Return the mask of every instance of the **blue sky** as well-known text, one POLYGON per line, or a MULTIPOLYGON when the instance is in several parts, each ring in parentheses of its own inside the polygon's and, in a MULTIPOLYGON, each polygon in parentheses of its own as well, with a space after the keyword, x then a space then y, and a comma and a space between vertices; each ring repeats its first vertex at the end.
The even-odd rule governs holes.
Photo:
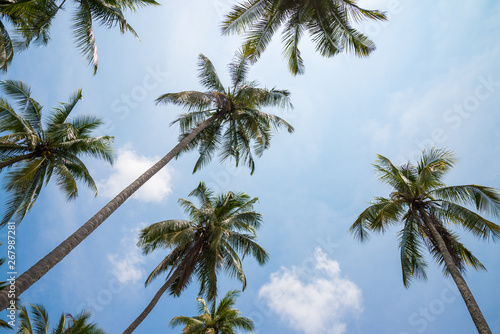
MULTIPOLYGON (((170 163, 163 173, 148 183, 149 188, 131 199, 68 256, 21 297, 25 303, 44 303, 54 320, 63 312, 76 313, 85 308, 94 310, 93 320, 109 333, 121 333, 144 308, 161 285, 161 278, 144 289, 143 281, 165 254, 142 256, 134 242, 138 229, 162 220, 184 217, 176 202, 203 181, 219 192, 243 191, 260 199, 256 209, 265 216, 258 240, 272 256, 263 268, 247 257, 243 263, 249 284, 236 306, 256 322, 256 333, 368 333, 372 334, 471 333, 476 329, 456 288, 429 259, 428 282, 416 282, 407 290, 402 283, 395 229, 372 237, 370 241, 361 245, 346 231, 373 197, 386 195, 390 189, 378 183, 372 165, 378 153, 400 163, 417 158, 424 147, 445 147, 455 151, 459 162, 446 181, 450 184, 479 184, 500 188, 500 117, 497 110, 500 103, 500 45, 500 6, 496 1, 432 2, 388 0, 364 0, 361 6, 389 11, 390 22, 360 26, 376 41, 378 49, 367 59, 357 59, 342 55, 327 59, 314 52, 314 45, 305 38, 300 46, 306 67, 306 75, 294 77, 288 73, 278 34, 248 76, 264 86, 290 90, 294 110, 269 110, 288 120, 296 128, 295 134, 278 133, 250 177, 249 170, 215 162, 192 176, 195 152, 170 163)), ((60 15, 52 29, 52 43, 47 47, 34 47, 16 57, 5 78, 21 80, 31 85, 34 97, 48 110, 82 86, 84 98, 79 104, 76 112, 97 114, 107 121, 101 132, 114 136, 118 159, 113 168, 99 161, 86 160, 100 191, 97 198, 82 187, 77 201, 66 202, 60 191, 50 184, 18 228, 18 270, 23 272, 77 229, 127 183, 127 177, 137 176, 176 144, 178 129, 168 125, 181 110, 171 106, 154 106, 154 100, 163 93, 203 89, 197 81, 197 54, 202 53, 212 60, 223 82, 230 81, 226 68, 241 40, 238 36, 220 36, 219 23, 233 2, 228 0, 186 0, 126 14, 129 21, 141 37, 141 42, 113 30, 96 29, 100 64, 96 76, 72 43, 70 15, 60 15)), ((469 271, 466 278, 493 332, 500 332, 499 244, 479 241, 462 232, 462 240, 485 265, 488 272, 469 271)), ((166 326, 174 315, 196 315, 196 282, 178 298, 165 296, 136 332, 180 333, 181 328, 172 329, 166 326)), ((241 287, 237 281, 223 278, 219 288, 221 293, 241 287)))

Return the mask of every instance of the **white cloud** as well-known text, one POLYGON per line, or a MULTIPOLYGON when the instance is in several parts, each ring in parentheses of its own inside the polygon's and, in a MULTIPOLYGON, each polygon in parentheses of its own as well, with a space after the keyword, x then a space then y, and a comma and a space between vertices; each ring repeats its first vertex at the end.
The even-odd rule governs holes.
POLYGON ((137 247, 137 238, 139 230, 145 226, 145 224, 141 224, 141 226, 127 231, 125 236, 120 240, 121 248, 120 253, 114 254, 108 254, 107 257, 111 264, 111 271, 118 281, 123 284, 131 283, 135 283, 143 279, 144 271, 139 265, 145 262, 145 260, 141 255, 139 247, 137 247))
MULTIPOLYGON (((106 181, 101 181, 98 185, 100 193, 104 196, 110 198, 115 196, 144 172, 156 163, 161 158, 157 157, 149 158, 138 154, 128 146, 118 150, 118 156, 112 167, 113 171, 110 177, 106 181)), ((132 197, 137 200, 145 202, 159 202, 166 198, 171 192, 171 169, 166 166, 137 191, 132 197)))
POLYGON ((306 270, 294 266, 290 269, 284 267, 278 272, 271 274, 270 282, 260 288, 259 297, 264 299, 272 311, 279 315, 280 319, 285 322, 292 328, 308 334, 340 334, 346 332, 346 326, 344 319, 348 316, 358 316, 362 311, 362 305, 361 290, 352 282, 340 276, 341 270, 338 262, 328 259, 327 255, 318 247, 314 255, 315 266, 306 270))

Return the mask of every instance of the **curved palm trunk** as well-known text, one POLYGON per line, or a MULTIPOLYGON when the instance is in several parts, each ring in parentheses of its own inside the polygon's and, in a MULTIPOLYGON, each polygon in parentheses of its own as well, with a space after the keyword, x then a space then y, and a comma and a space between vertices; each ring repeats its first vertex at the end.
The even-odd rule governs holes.
POLYGON ((156 305, 161 297, 166 291, 170 286, 180 272, 180 268, 177 268, 175 272, 171 276, 160 289, 156 293, 151 301, 138 317, 135 319, 123 333, 124 334, 129 334, 133 332, 142 322, 146 318, 156 305))
MULTIPOLYGON (((183 275, 185 280, 184 285, 188 280, 194 270, 200 256, 203 251, 203 247, 205 239, 200 237, 196 242, 194 247, 190 252, 191 256, 187 256, 187 261, 185 260, 178 264, 176 269, 167 281, 158 291, 155 295, 152 300, 144 310, 129 326, 122 334, 129 334, 133 332, 142 322, 149 314, 155 306, 163 294, 178 276, 181 280, 183 275)), ((177 283, 182 285, 184 283, 177 283)))
POLYGON ((433 237, 436 242, 440 252, 442 254, 445 264, 457 286, 464 300, 473 321, 477 329, 479 334, 490 334, 492 333, 474 297, 460 272, 454 262, 443 239, 437 230, 428 214, 422 209, 420 212, 433 237))
MULTIPOLYGON (((136 191, 158 172, 201 132, 205 128, 217 119, 220 115, 216 114, 209 118, 195 129, 186 137, 181 141, 165 156, 122 191, 90 219, 75 232, 48 254, 15 280, 16 292, 16 298, 42 277, 75 248, 115 211, 136 191)), ((5 288, 0 294, 0 310, 6 309, 9 305, 8 291, 5 288)))
POLYGON ((0 171, 4 168, 10 166, 15 163, 23 160, 28 159, 35 157, 37 153, 36 152, 32 152, 27 154, 19 156, 18 156, 3 162, 0 162, 0 171))

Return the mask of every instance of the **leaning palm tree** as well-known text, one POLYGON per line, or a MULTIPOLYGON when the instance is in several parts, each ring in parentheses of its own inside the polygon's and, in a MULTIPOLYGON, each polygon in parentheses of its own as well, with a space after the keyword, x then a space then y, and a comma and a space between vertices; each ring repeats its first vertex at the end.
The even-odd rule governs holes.
POLYGON ((159 248, 172 250, 153 271, 146 280, 146 286, 161 274, 167 273, 166 281, 156 294, 150 303, 134 322, 123 333, 132 333, 151 311, 165 292, 169 290, 172 295, 179 296, 182 290, 186 288, 192 280, 192 276, 196 277, 200 284, 199 295, 206 295, 209 301, 214 301, 217 296, 217 275, 220 271, 224 271, 242 282, 244 291, 246 284, 246 278, 242 268, 242 261, 237 253, 249 254, 253 256, 261 266, 268 260, 268 253, 255 242, 256 236, 256 230, 261 224, 262 215, 252 210, 257 198, 251 199, 247 194, 230 192, 216 196, 206 187, 204 183, 200 183, 198 187, 191 192, 190 196, 196 196, 201 203, 200 208, 188 200, 180 199, 179 202, 189 216, 190 220, 168 220, 151 225, 141 231, 138 244, 142 247, 144 254, 148 254, 159 248))
MULTIPOLYGON (((0 37, 0 60, 2 62, 1 54, 9 55, 3 66, 0 62, 0 68, 4 68, 12 58, 14 49, 22 50, 26 48, 33 42, 46 46, 50 40, 50 28, 55 17, 67 5, 65 0, 4 0, 0 5, 0 12, 3 18, 8 18, 11 22, 18 39, 12 43, 8 33, 2 41, 0 37)), ((121 33, 130 32, 138 38, 137 34, 124 17, 123 9, 135 10, 146 5, 159 5, 155 0, 79 0, 70 5, 74 8, 72 31, 77 46, 87 59, 89 63, 93 65, 94 73, 97 71, 98 63, 97 45, 94 30, 95 23, 107 28, 119 26, 121 33)), ((0 22, 0 30, 6 32, 5 26, 0 22)))
POLYGON ((210 309, 203 298, 197 298, 199 315, 193 317, 179 316, 172 319, 169 324, 171 327, 184 326, 182 334, 208 334, 212 333, 225 334, 235 334, 235 330, 239 329, 250 332, 254 330, 254 323, 252 319, 241 316, 241 312, 234 307, 238 293, 236 290, 230 290, 217 305, 214 300, 210 309))
MULTIPOLYGON (((221 147, 221 159, 234 158, 237 165, 240 160, 248 164, 253 172, 254 165, 252 151, 257 156, 262 155, 263 151, 269 148, 272 133, 282 127, 286 128, 289 132, 293 132, 293 127, 279 117, 260 111, 264 107, 291 107, 288 91, 255 87, 255 82, 249 82, 245 80, 248 73, 248 60, 239 52, 229 67, 232 80, 232 87, 225 90, 210 60, 200 54, 200 71, 199 76, 203 85, 211 91, 205 92, 192 91, 163 95, 156 102, 161 103, 172 103, 183 106, 188 111, 177 120, 182 128, 180 142, 165 156, 122 191, 89 220, 57 247, 16 279, 16 294, 20 295, 58 263, 75 248, 128 199, 136 191, 171 160, 183 151, 198 148, 201 155, 196 166, 201 167, 209 161, 217 148, 221 147)), ((0 311, 8 306, 7 294, 0 291, 0 311)))
POLYGON ((42 305, 31 305, 31 317, 26 307, 22 306, 19 307, 19 322, 16 334, 99 334, 105 334, 105 332, 93 323, 89 323, 90 313, 86 312, 82 312, 74 318, 71 314, 62 314, 55 328, 51 331, 49 330, 50 326, 48 313, 42 305))
POLYGON ((284 45, 283 54, 287 58, 290 71, 295 75, 304 73, 304 64, 298 46, 303 33, 307 30, 316 44, 316 49, 323 57, 332 57, 345 50, 359 57, 366 57, 375 49, 375 45, 369 38, 352 27, 351 21, 358 23, 364 20, 386 20, 385 14, 375 10, 368 10, 358 7, 355 0, 246 0, 241 4, 235 5, 223 23, 222 30, 224 34, 246 32, 245 49, 252 54, 253 60, 257 60, 265 50, 274 33, 283 25, 283 36, 282 41, 284 45))
POLYGON ((446 186, 443 182, 443 177, 454 166, 455 160, 451 151, 436 149, 424 150, 419 162, 415 165, 409 163, 398 167, 394 166, 390 160, 379 155, 374 167, 380 175, 380 180, 394 188, 389 198, 377 197, 373 203, 360 214, 350 230, 361 241, 369 239, 368 231, 383 232, 392 225, 401 224, 402 228, 398 234, 404 287, 409 286, 413 278, 427 279, 425 271, 427 265, 422 250, 426 247, 439 265, 443 265, 444 275, 451 275, 463 298, 479 333, 492 333, 489 328, 475 300, 462 275, 468 265, 477 270, 485 268, 480 261, 460 242, 457 234, 450 229, 450 225, 461 226, 477 237, 484 239, 498 239, 500 235, 500 227, 471 210, 470 206, 481 212, 500 217, 500 193, 494 188, 476 185, 446 186))
POLYGON ((43 186, 53 178, 69 199, 75 198, 78 193, 77 181, 81 181, 91 188, 97 196, 97 189, 95 183, 86 167, 79 157, 83 155, 104 159, 109 162, 113 162, 112 137, 108 136, 93 137, 91 133, 103 123, 99 118, 86 115, 72 118, 68 118, 82 95, 81 89, 71 96, 68 103, 61 103, 59 107, 54 108, 44 125, 42 118, 42 106, 31 97, 31 90, 29 86, 19 81, 8 80, 0 82, 0 87, 7 96, 17 103, 18 111, 5 99, 0 98, 0 134, 4 134, 0 139, 0 171, 8 170, 5 176, 6 180, 5 188, 10 195, 0 225, 3 226, 11 220, 19 223, 33 206, 41 191, 43 186))

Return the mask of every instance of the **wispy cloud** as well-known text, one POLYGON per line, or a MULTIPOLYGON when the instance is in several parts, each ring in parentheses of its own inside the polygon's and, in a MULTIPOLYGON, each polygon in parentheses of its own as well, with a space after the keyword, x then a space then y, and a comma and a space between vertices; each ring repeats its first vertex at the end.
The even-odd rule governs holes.
POLYGON ((314 253, 315 267, 310 273, 293 266, 289 269, 284 267, 278 272, 271 274, 270 282, 261 287, 258 296, 266 301, 270 309, 292 328, 308 334, 340 334, 346 331, 345 318, 349 316, 359 316, 362 311, 362 304, 361 291, 353 282, 341 277, 341 270, 338 262, 329 259, 319 247, 314 253))
POLYGON ((121 252, 107 255, 107 259, 111 264, 111 270, 116 279, 122 284, 135 283, 142 279, 145 271, 139 266, 146 261, 141 255, 139 247, 136 246, 138 233, 141 228, 146 225, 142 223, 139 227, 130 229, 126 231, 125 236, 120 240, 121 248, 120 246, 121 252))
MULTIPOLYGON (((138 154, 130 147, 127 146, 118 150, 118 156, 112 168, 113 170, 111 175, 106 181, 101 181, 98 185, 100 194, 111 199, 160 159, 159 157, 146 157, 138 154)), ((131 197, 135 199, 144 202, 159 202, 166 198, 171 192, 171 170, 167 166, 160 171, 139 190, 131 197)))

